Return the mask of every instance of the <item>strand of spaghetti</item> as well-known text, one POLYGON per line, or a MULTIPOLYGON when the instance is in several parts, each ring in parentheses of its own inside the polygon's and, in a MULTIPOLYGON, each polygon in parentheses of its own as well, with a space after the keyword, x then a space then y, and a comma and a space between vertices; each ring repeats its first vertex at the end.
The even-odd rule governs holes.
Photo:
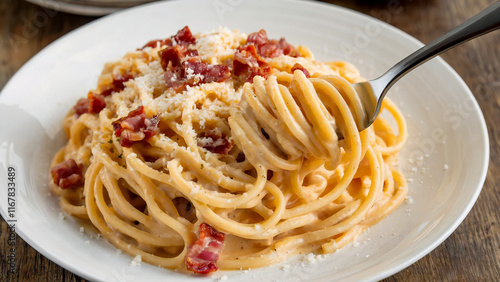
POLYGON ((263 102, 257 98, 253 89, 254 88, 258 89, 256 85, 265 83, 260 79, 254 79, 254 87, 250 84, 245 84, 243 87, 244 102, 240 104, 242 108, 250 107, 254 113, 255 116, 263 127, 265 131, 269 136, 271 142, 280 144, 284 152, 288 154, 293 159, 301 156, 301 152, 305 150, 301 144, 296 142, 290 135, 288 130, 284 125, 281 119, 276 119, 263 104, 263 102))
MULTIPOLYGON (((216 163, 212 162, 213 166, 210 166, 209 163, 204 161, 200 158, 194 156, 186 150, 177 146, 178 147, 171 151, 175 151, 175 156, 183 161, 190 169, 195 171, 199 175, 207 179, 217 179, 220 186, 227 190, 234 192, 246 191, 249 189, 247 185, 253 181, 253 177, 250 176, 241 171, 239 171, 217 160, 212 160, 216 163), (204 164, 202 169, 201 164, 204 164)), ((153 137, 151 141, 157 148, 165 148, 171 146, 170 142, 162 138, 153 137)))
MULTIPOLYGON (((295 158, 291 155, 289 155, 287 153, 281 146, 279 143, 278 138, 282 140, 281 135, 277 135, 276 140, 271 138, 274 134, 274 130, 270 130, 270 134, 266 131, 264 126, 258 117, 258 113, 253 111, 254 110, 247 106, 242 106, 242 111, 244 118, 248 125, 251 129, 252 134, 256 136, 256 139, 274 155, 279 156, 283 156, 287 155, 289 156, 286 158, 292 160, 295 158)), ((302 154, 296 154, 296 157, 300 158, 302 154)))
POLYGON ((140 255, 143 260, 152 264, 164 267, 176 267, 181 263, 182 263, 187 250, 186 248, 176 256, 171 258, 165 258, 154 255, 148 252, 144 251, 124 240, 104 222, 100 215, 99 209, 96 204, 96 200, 94 194, 97 187, 102 186, 102 184, 97 176, 103 164, 95 163, 87 170, 86 179, 95 180, 85 185, 86 197, 86 204, 90 219, 93 224, 109 242, 133 256, 140 255))
MULTIPOLYGON (((131 185, 136 185, 144 190, 145 200, 149 210, 155 218, 178 233, 185 241, 190 243, 194 242, 195 238, 194 232, 192 230, 192 224, 183 220, 179 221, 180 216, 178 214, 175 210, 168 212, 159 207, 159 203, 166 204, 155 196, 157 186, 153 184, 151 180, 142 176, 139 171, 136 170, 131 161, 134 157, 129 155, 126 159, 128 165, 132 168, 129 172, 137 182, 131 185)), ((165 197, 167 205, 174 207, 169 199, 165 197)))
POLYGON ((266 89, 269 97, 272 99, 273 105, 278 113, 281 121, 282 120, 294 137, 300 141, 301 145, 305 147, 306 152, 309 152, 313 155, 318 156, 322 155, 320 149, 321 147, 314 135, 312 134, 313 130, 306 120, 306 119, 301 110, 294 100, 288 89, 286 87, 280 88, 274 76, 266 83, 266 89))
POLYGON ((281 254, 274 250, 274 245, 273 245, 261 251, 256 253, 251 256, 240 257, 236 258, 227 258, 218 262, 219 267, 223 269, 238 269, 242 267, 246 269, 251 269, 268 266, 274 264, 280 263, 290 256, 299 252, 295 250, 291 250, 285 254, 281 254))
POLYGON ((361 204, 361 200, 359 199, 346 204, 345 203, 345 207, 340 210, 329 217, 315 224, 314 229, 317 230, 330 226, 332 226, 353 216, 355 212, 359 209, 361 204))
MULTIPOLYGON (((253 187, 244 194, 236 195, 228 193, 222 193, 214 191, 209 191, 195 183, 190 183, 190 185, 179 186, 173 185, 175 181, 172 174, 168 175, 152 169, 133 156, 128 156, 127 161, 134 169, 146 175, 150 178, 165 183, 169 183, 183 194, 204 203, 210 203, 211 206, 223 208, 228 208, 245 204, 255 198, 264 197, 260 195, 264 187, 263 183, 253 185, 253 187)), ((176 167, 179 166, 179 159, 171 160, 167 167, 171 173, 172 167, 176 167)))
POLYGON ((128 170, 122 167, 117 163, 111 159, 109 155, 103 152, 99 146, 93 146, 93 155, 97 162, 98 162, 105 166, 107 170, 113 174, 117 178, 119 177, 124 179, 130 186, 134 190, 130 191, 140 196, 140 197, 144 199, 144 194, 142 189, 134 189, 134 186, 130 185, 133 181, 132 177, 128 174, 128 170))
MULTIPOLYGON (((271 183, 266 183, 266 179, 257 178, 256 186, 259 182, 263 182, 266 184, 266 189, 275 197, 273 201, 276 207, 272 216, 258 223, 252 224, 244 224, 228 219, 222 218, 212 211, 205 203, 194 201, 197 210, 199 209, 203 215, 204 219, 210 224, 214 226, 219 230, 238 236, 245 238, 251 238, 275 226, 281 220, 285 208, 285 204, 283 194, 278 187, 271 183)), ((258 172, 262 173, 263 168, 258 168, 258 172)), ((178 171, 172 171, 172 174, 179 173, 178 171)), ((183 181, 180 178, 176 177, 179 181, 183 181)), ((178 169, 173 167, 172 167, 174 169, 178 169)))
MULTIPOLYGON (((369 192, 366 198, 358 209, 353 215, 352 218, 356 218, 356 224, 357 224, 366 218, 366 215, 374 204, 376 199, 377 194, 382 193, 384 177, 383 179, 382 171, 380 168, 383 164, 383 160, 380 152, 376 151, 371 147, 368 151, 366 156, 370 164, 371 170, 371 183, 369 192)), ((322 245, 322 248, 325 253, 330 253, 336 250, 337 242, 333 238, 330 242, 322 245)), ((362 228, 359 232, 360 232, 364 229, 362 228)))
POLYGON ((351 87, 350 82, 345 79, 339 79, 338 80, 339 76, 326 75, 319 78, 327 81, 339 90, 339 91, 343 96, 344 99, 347 103, 356 120, 357 125, 361 127, 358 128, 362 128, 362 123, 366 118, 366 114, 364 110, 363 111, 363 106, 361 101, 355 90, 351 87))
POLYGON ((83 205, 75 205, 71 203, 68 199, 69 198, 61 198, 60 203, 62 209, 71 215, 80 218, 84 219, 88 219, 87 211, 85 206, 83 205))
POLYGON ((120 217, 127 219, 129 221, 137 221, 145 225, 151 224, 151 218, 147 215, 140 211, 129 202, 124 196, 117 182, 117 179, 111 176, 111 175, 106 167, 101 170, 105 173, 100 173, 101 180, 106 188, 106 190, 109 196, 112 207, 116 210, 120 217))
MULTIPOLYGON (((206 203, 210 203, 210 206, 221 208, 232 208, 243 205, 252 199, 257 198, 261 199, 265 194, 263 190, 266 185, 266 180, 262 177, 257 177, 252 189, 240 195, 236 195, 212 191, 208 191, 196 183, 186 181, 181 175, 182 168, 178 159, 169 162, 168 167, 170 174, 170 178, 173 183, 176 184, 176 188, 185 195, 199 202, 206 203), (225 194, 225 197, 221 196, 225 194)), ((164 176, 163 174, 153 172, 154 177, 161 181, 164 176)))
POLYGON ((83 120, 84 117, 82 115, 82 119, 78 119, 74 121, 71 125, 69 132, 70 132, 69 139, 69 141, 67 145, 72 151, 77 151, 80 146, 85 145, 82 143, 85 143, 81 139, 81 134, 83 130, 86 126, 83 120))
POLYGON ((344 61, 332 61, 330 62, 326 62, 327 65, 334 70, 342 77, 346 79, 349 83, 353 83, 360 82, 366 80, 361 77, 359 72, 355 66, 348 62, 344 61))
MULTIPOLYGON (((290 171, 290 186, 293 192, 306 202, 314 201, 318 197, 314 197, 310 192, 311 188, 302 186, 306 174, 315 170, 322 166, 325 160, 317 159, 309 162, 305 162, 300 171, 290 171)), ((326 186, 327 182, 325 181, 324 185, 326 186)))
POLYGON ((384 201, 371 210, 369 214, 367 215, 367 219, 362 222, 363 225, 367 227, 374 225, 385 217, 400 205, 404 201, 407 191, 407 185, 406 180, 399 171, 395 170, 391 170, 391 174, 397 184, 397 189, 384 201))
MULTIPOLYGON (((297 235, 303 240, 298 240, 297 236, 288 237, 276 243, 275 247, 277 251, 285 250, 294 248, 299 244, 305 244, 324 239, 331 238, 336 235, 345 232, 362 221, 369 210, 376 200, 376 196, 382 185, 381 181, 380 164, 376 153, 370 148, 366 157, 370 163, 373 182, 370 185, 370 191, 359 207, 351 216, 336 224, 319 230, 310 232, 301 235, 297 235)), ((322 248, 326 253, 326 246, 322 248)))
POLYGON ((343 119, 347 127, 348 134, 344 137, 348 139, 351 150, 350 161, 344 175, 335 188, 333 189, 327 194, 307 205, 302 205, 286 210, 284 217, 285 219, 311 212, 318 207, 324 206, 328 203, 333 201, 347 188, 353 177, 361 160, 361 145, 360 134, 357 130, 357 127, 349 110, 345 102, 339 92, 330 84, 322 80, 315 80, 311 79, 311 81, 318 92, 321 92, 331 100, 338 108, 344 118, 343 119))
POLYGON ((309 224, 317 219, 315 215, 311 214, 307 214, 300 216, 282 221, 280 222, 270 229, 260 233, 251 235, 252 240, 260 240, 271 239, 280 234, 288 232, 297 228, 303 227, 309 224))
POLYGON ((317 158, 323 158, 327 152, 321 142, 313 133, 317 129, 310 125, 306 117, 302 112, 300 106, 295 102, 294 96, 301 96, 303 93, 291 93, 289 88, 279 84, 273 79, 267 83, 271 92, 269 93, 278 109, 281 109, 280 118, 286 121, 287 126, 299 126, 296 128, 287 127, 294 135, 295 138, 299 139, 300 143, 305 147, 303 151, 306 154, 310 154, 317 158))
MULTIPOLYGON (((128 168, 128 172, 133 178, 133 182, 128 184, 138 189, 142 189, 143 191, 145 201, 148 196, 155 199, 155 207, 159 207, 162 212, 166 214, 171 218, 176 218, 180 219, 178 211, 173 203, 171 198, 162 190, 158 189, 158 186, 149 178, 144 177, 140 168, 136 166, 138 160, 136 154, 128 152, 131 149, 126 149, 125 152, 127 152, 126 159, 128 168), (137 162, 129 162, 132 158, 137 162), (146 187, 149 194, 146 196, 146 187)), ((168 225, 169 227, 173 224, 175 226, 174 230, 176 230, 180 233, 186 231, 186 227, 189 228, 193 226, 190 222, 181 219, 180 221, 168 225), (185 227, 181 227, 180 227, 179 223, 185 227)), ((171 183, 160 183, 162 184, 171 187, 171 183)))
POLYGON ((379 146, 378 150, 384 155, 392 155, 400 151, 405 143, 408 137, 407 128, 406 122, 401 112, 390 99, 384 99, 382 109, 385 109, 389 111, 391 115, 395 118, 397 125, 398 129, 397 142, 391 146, 387 147, 381 147, 379 146))
MULTIPOLYGON (((332 120, 330 115, 322 102, 318 96, 312 82, 308 80, 302 71, 296 70, 293 75, 293 79, 290 87, 296 93, 300 93, 300 95, 296 95, 301 103, 301 108, 308 120, 315 129, 311 134, 321 140, 320 143, 324 147, 332 144, 336 144, 338 140, 337 136, 332 126, 332 120)), ((343 88, 342 91, 346 91, 343 88)), ((339 148, 336 145, 335 148, 339 148)))
POLYGON ((247 120, 252 120, 257 121, 264 126, 263 127, 269 135, 271 142, 275 143, 278 142, 282 147, 281 149, 288 154, 290 159, 296 159, 301 157, 302 145, 295 140, 289 133, 288 129, 280 117, 276 108, 272 103, 267 91, 266 80, 263 78, 256 76, 253 80, 253 84, 246 83, 243 88, 243 98, 244 98, 240 104, 243 109, 244 107, 244 115, 247 120))
MULTIPOLYGON (((322 229, 322 228, 336 224, 341 221, 353 215, 354 212, 358 209, 360 205, 360 201, 358 200, 353 202, 346 205, 336 213, 325 220, 319 221, 317 220, 316 215, 308 214, 283 221, 279 223, 273 228, 267 231, 260 235, 255 235, 254 239, 264 239, 271 238, 279 234, 291 231, 297 228, 304 226, 309 223, 313 221, 317 221, 318 222, 314 224, 314 228, 308 230, 309 232, 322 229)), ((296 238, 298 242, 302 243, 303 242, 300 234, 299 237, 296 238)))
POLYGON ((299 168, 302 159, 291 160, 287 160, 276 155, 263 143, 258 133, 254 131, 240 112, 236 111, 229 119, 232 135, 236 142, 242 149, 245 155, 254 166, 261 164, 266 166, 273 170, 294 170, 299 168))
POLYGON ((138 244, 147 244, 157 246, 171 246, 182 245, 183 241, 180 237, 163 237, 156 236, 132 226, 120 218, 116 212, 114 206, 109 207, 104 198, 104 191, 103 187, 107 186, 107 191, 114 189, 117 189, 107 178, 101 169, 98 176, 101 180, 103 184, 95 187, 96 203, 99 210, 106 224, 116 232, 135 239, 138 244))

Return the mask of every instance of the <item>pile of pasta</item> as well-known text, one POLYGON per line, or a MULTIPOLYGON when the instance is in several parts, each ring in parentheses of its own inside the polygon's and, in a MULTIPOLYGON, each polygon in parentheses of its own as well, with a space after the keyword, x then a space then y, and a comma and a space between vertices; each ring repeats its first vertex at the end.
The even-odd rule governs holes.
POLYGON ((264 30, 248 35, 225 28, 193 35, 187 27, 167 39, 152 41, 115 62, 106 64, 96 88, 70 110, 63 123, 69 142, 53 157, 50 190, 57 196, 64 211, 89 223, 116 247, 153 265, 174 269, 188 269, 202 274, 219 269, 246 269, 266 266, 280 262, 296 254, 331 253, 351 242, 356 236, 388 215, 403 201, 407 192, 406 180, 396 167, 398 155, 407 137, 405 120, 396 106, 388 99, 384 100, 383 109, 393 122, 379 118, 367 129, 359 132, 357 124, 362 107, 350 83, 363 80, 354 66, 346 62, 318 62, 305 46, 294 47, 283 40, 269 40, 264 30))

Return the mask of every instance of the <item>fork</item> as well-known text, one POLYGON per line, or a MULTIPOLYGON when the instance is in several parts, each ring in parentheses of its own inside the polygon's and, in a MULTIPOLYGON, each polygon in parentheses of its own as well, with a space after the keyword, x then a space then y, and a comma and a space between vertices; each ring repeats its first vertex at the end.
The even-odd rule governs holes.
POLYGON ((361 131, 369 127, 375 120, 379 113, 384 98, 390 88, 403 76, 415 68, 445 51, 462 43, 500 28, 500 0, 481 12, 425 46, 419 49, 395 65, 381 76, 373 80, 352 84, 361 101, 364 111, 364 116, 357 118, 357 122, 358 130, 361 131))

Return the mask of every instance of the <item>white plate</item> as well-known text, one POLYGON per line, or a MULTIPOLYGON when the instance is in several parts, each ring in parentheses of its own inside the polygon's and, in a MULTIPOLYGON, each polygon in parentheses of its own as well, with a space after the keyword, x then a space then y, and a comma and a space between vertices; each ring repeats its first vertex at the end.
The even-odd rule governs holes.
MULTIPOLYGON (((365 77, 372 78, 422 45, 414 38, 384 23, 358 13, 330 5, 301 1, 276 1, 196 0, 187 1, 158 2, 117 13, 93 22, 61 38, 35 56, 6 85, 0 97, 0 184, 0 200, 2 217, 7 218, 6 168, 12 166, 16 168, 17 199, 16 206, 17 232, 26 241, 45 256, 67 269, 90 280, 180 281, 196 277, 155 267, 144 263, 139 267, 130 267, 130 256, 117 253, 115 248, 89 232, 79 233, 80 224, 67 215, 65 220, 58 219, 61 210, 55 197, 49 193, 47 185, 50 158, 65 142, 61 129, 62 118, 78 99, 94 87, 104 63, 115 59, 153 39, 168 37, 187 24, 193 32, 207 31, 222 25, 249 33, 265 27, 271 38, 285 37, 290 43, 308 45, 320 60, 348 60, 359 66, 365 77)), ((378 280, 400 271, 428 253, 449 236, 463 220, 478 197, 486 175, 489 150, 486 126, 481 111, 468 88, 458 75, 442 59, 434 59, 402 79, 388 95, 400 106, 408 121, 410 138, 400 157, 402 169, 409 180, 410 200, 381 222, 360 236, 356 242, 316 263, 301 265, 293 261, 290 270, 284 271, 280 265, 249 271, 217 272, 212 279, 226 275, 233 281, 244 281, 252 279, 297 281, 302 280, 378 280)))

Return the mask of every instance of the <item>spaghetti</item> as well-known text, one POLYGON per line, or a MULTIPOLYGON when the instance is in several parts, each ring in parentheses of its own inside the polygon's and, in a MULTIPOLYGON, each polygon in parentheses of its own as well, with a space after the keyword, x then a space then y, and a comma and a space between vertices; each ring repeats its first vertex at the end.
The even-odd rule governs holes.
POLYGON ((89 222, 114 245, 133 256, 140 255, 143 261, 166 268, 188 269, 198 273, 207 273, 219 269, 246 269, 266 266, 300 253, 331 253, 352 241, 360 232, 379 221, 396 208, 405 198, 407 187, 405 178, 395 167, 398 154, 407 137, 405 120, 395 105, 387 98, 382 106, 396 122, 397 130, 380 117, 369 129, 359 132, 355 122, 362 114, 362 106, 350 84, 362 80, 357 70, 346 62, 316 62, 307 48, 291 46, 284 40, 269 40, 264 30, 247 35, 222 28, 216 31, 194 35, 186 27, 170 38, 152 41, 142 48, 127 54, 119 61, 106 64, 96 89, 79 101, 66 117, 63 126, 70 141, 53 157, 51 190, 60 199, 61 207, 68 213, 89 222))

